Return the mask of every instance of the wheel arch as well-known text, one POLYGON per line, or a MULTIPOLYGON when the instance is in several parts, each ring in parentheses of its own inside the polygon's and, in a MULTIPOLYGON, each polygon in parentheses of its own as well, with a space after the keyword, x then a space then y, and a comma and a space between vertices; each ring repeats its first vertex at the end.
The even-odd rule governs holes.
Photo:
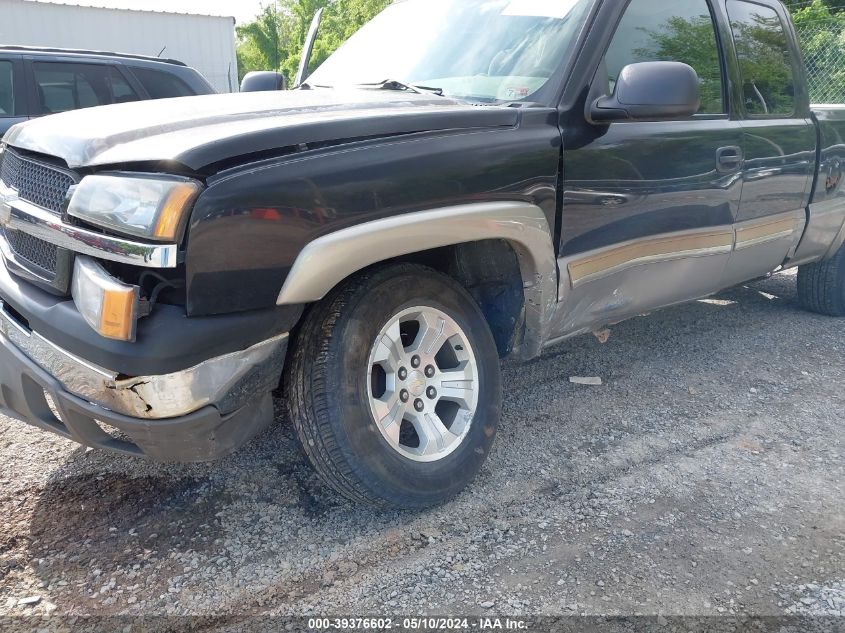
MULTIPOLYGON (((508 344, 503 319, 510 321, 514 316, 491 313, 489 301, 485 313, 496 336, 500 354, 528 358, 538 355, 547 336, 549 320, 557 300, 557 268, 551 229, 544 213, 538 206, 524 202, 500 201, 455 206, 405 214, 361 224, 320 237, 307 245, 295 260, 278 297, 278 305, 314 303, 321 300, 337 285, 354 274, 376 264, 410 258, 426 260, 432 266, 432 254, 449 252, 451 257, 436 259, 434 267, 455 277, 472 291, 472 281, 483 277, 485 265, 490 264, 492 275, 502 277, 501 261, 494 262, 502 248, 510 249, 519 267, 523 305, 520 314, 524 327, 512 335, 508 344)), ((473 293, 477 301, 485 308, 484 298, 473 293)))

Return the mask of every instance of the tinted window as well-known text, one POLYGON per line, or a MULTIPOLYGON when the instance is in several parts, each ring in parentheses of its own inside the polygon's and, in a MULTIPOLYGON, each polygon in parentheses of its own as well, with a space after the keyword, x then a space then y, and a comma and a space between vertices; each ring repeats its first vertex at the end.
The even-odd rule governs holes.
POLYGON ((110 66, 106 78, 113 103, 125 103, 139 100, 138 96, 128 83, 119 70, 110 66))
POLYGON ((153 99, 169 98, 174 97, 193 96, 196 94, 185 82, 171 74, 155 70, 137 67, 132 67, 133 72, 153 99))
POLYGON ((674 61, 686 63, 695 69, 701 81, 701 100, 700 113, 715 114, 724 113, 723 88, 720 54, 713 20, 706 0, 632 0, 625 13, 606 55, 607 69, 611 90, 624 67, 630 64, 651 61, 674 61))
POLYGON ((737 51, 742 79, 746 111, 752 115, 792 114, 795 109, 795 86, 789 41, 783 25, 778 15, 773 9, 749 2, 730 0, 727 5, 737 51))
POLYGON ((11 62, 5 61, 0 61, 0 117, 7 117, 15 115, 15 100, 13 78, 13 67, 11 62))
POLYGON ((138 100, 137 96, 117 69, 106 65, 61 63, 34 63, 34 72, 41 113, 49 114, 96 106, 138 100))

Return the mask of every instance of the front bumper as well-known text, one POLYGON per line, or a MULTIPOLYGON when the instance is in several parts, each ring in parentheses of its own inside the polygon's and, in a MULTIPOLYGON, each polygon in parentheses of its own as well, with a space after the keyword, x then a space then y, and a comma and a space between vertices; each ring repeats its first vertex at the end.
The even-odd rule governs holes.
POLYGON ((210 359, 190 369, 171 374, 127 379, 77 358, 51 343, 16 320, 0 301, 0 412, 92 447, 145 456, 161 461, 193 462, 213 460, 234 451, 266 427, 273 419, 271 390, 277 385, 287 348, 287 335, 281 335, 258 344, 244 351, 210 359))

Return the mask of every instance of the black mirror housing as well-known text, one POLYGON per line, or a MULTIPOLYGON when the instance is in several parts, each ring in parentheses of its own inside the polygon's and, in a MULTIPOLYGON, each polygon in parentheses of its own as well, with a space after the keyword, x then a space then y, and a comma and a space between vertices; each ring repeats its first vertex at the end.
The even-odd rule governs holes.
POLYGON ((600 97, 593 102, 589 110, 590 120, 595 123, 606 123, 623 120, 659 120, 687 118, 697 113, 700 106, 700 80, 695 70, 688 65, 678 62, 669 62, 662 61, 637 63, 626 66, 620 74, 612 95, 600 97))
POLYGON ((285 76, 279 72, 267 71, 255 71, 246 74, 240 86, 240 92, 278 91, 287 89, 287 82, 285 76))

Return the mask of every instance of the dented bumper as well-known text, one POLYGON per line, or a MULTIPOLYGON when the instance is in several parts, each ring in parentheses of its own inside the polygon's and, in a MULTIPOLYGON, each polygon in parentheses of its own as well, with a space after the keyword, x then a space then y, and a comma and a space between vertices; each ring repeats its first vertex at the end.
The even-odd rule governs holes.
POLYGON ((75 357, 19 323, 0 302, 0 412, 93 447, 146 456, 163 461, 203 461, 215 459, 236 450, 273 420, 271 390, 275 387, 287 347, 287 335, 281 335, 240 352, 211 359, 191 369, 167 375, 126 379, 75 357))
POLYGON ((36 364, 59 382, 66 391, 111 411, 134 417, 154 420, 184 416, 212 404, 224 415, 232 413, 246 405, 255 394, 269 392, 277 386, 286 351, 288 334, 283 334, 257 344, 245 350, 212 358, 186 370, 162 375, 128 377, 78 358, 47 340, 36 332, 30 331, 7 312, 0 300, 0 334, 36 364))

